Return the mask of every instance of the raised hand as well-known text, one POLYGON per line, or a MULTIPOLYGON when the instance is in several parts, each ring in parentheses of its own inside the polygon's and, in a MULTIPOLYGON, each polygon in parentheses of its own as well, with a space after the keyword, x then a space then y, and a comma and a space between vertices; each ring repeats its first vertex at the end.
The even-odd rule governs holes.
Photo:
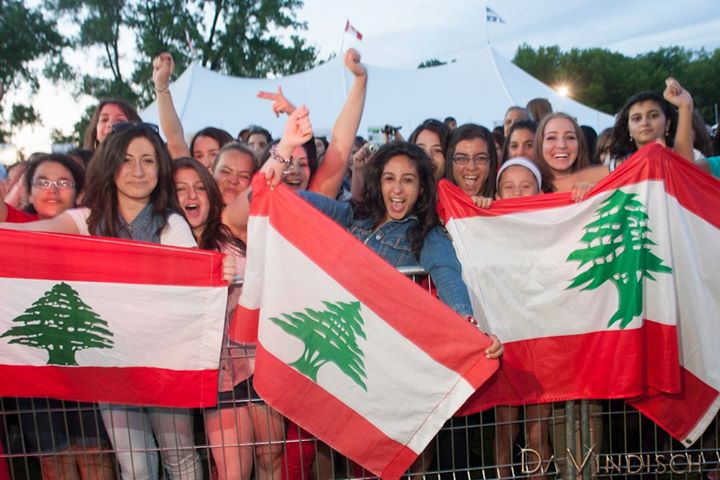
POLYGON ((682 87, 677 80, 672 77, 668 77, 665 81, 666 85, 663 95, 666 100, 678 108, 685 106, 689 107, 693 107, 693 99, 689 92, 682 87))
POLYGON ((271 147, 271 158, 261 167, 261 172, 265 174, 269 185, 273 187, 280 183, 283 171, 286 169, 294 149, 304 144, 313 137, 312 126, 310 122, 308 109, 303 105, 294 111, 289 117, 282 137, 279 143, 275 147, 271 147))
POLYGON ((156 90, 161 91, 166 90, 169 86, 170 79, 175 67, 174 61, 171 54, 167 52, 164 52, 154 58, 153 63, 153 72, 152 77, 156 90))
POLYGON ((344 59, 345 66, 348 68, 353 75, 357 77, 366 75, 367 71, 366 67, 361 63, 361 54, 356 50, 351 48, 346 51, 344 59))
POLYGON ((262 91, 258 92, 257 97, 262 99, 271 100, 272 102, 272 108, 277 118, 282 113, 289 115, 293 113, 296 109, 296 108, 283 94, 281 86, 278 86, 278 91, 275 93, 262 91))

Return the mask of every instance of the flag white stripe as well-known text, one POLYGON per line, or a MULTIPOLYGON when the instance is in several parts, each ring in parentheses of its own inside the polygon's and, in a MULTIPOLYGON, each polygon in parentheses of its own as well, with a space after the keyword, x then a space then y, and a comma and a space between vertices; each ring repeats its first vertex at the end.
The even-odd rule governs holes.
MULTIPOLYGON (((69 285, 78 292, 79 296, 95 313, 108 322, 114 344, 112 349, 93 348, 75 352, 79 366, 114 367, 153 367, 180 370, 194 370, 217 369, 223 329, 227 289, 220 287, 195 287, 104 283, 100 282, 68 281, 69 285)), ((0 278, 0 291, 14 293, 4 297, 0 305, 0 333, 20 324, 12 321, 60 281, 47 280, 0 278)), ((43 349, 9 343, 12 337, 2 337, 0 341, 0 364, 45 365, 49 354, 43 349)))
MULTIPOLYGON (((618 305, 605 299, 618 297, 615 288, 609 281, 594 290, 566 289, 579 272, 577 261, 566 261, 569 253, 587 246, 580 241, 586 224, 593 220, 597 209, 613 192, 604 192, 588 201, 559 208, 491 217, 474 217, 451 220, 447 225, 463 268, 463 276, 471 291, 471 298, 476 316, 486 322, 486 327, 505 342, 609 330, 607 324, 618 305), (507 317, 519 320, 508 322, 507 317), (517 232, 528 232, 524 237, 517 232)), ((668 208, 652 203, 666 197, 661 183, 645 182, 621 189, 628 193, 636 193, 647 206, 650 219, 651 237, 657 244, 650 249, 670 267, 674 267, 670 252, 670 225, 665 217, 653 212, 665 212, 668 208)), ((646 316, 659 323, 674 325, 675 304, 673 276, 661 273, 654 275, 656 281, 643 282, 646 293, 659 301, 646 312, 646 316)), ((626 328, 639 328, 642 322, 639 317, 626 328)), ((617 323, 609 329, 620 329, 617 323)))

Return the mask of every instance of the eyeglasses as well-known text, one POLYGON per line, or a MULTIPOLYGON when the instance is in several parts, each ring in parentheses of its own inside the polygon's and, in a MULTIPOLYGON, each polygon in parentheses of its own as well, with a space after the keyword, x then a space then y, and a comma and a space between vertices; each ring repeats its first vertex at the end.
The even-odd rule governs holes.
POLYGON ((32 182, 32 186, 42 189, 48 189, 54 187, 60 190, 69 190, 75 188, 75 182, 68 180, 59 180, 53 181, 46 179, 37 179, 32 182))
POLYGON ((158 125, 152 123, 142 122, 117 122, 112 125, 111 129, 111 133, 121 132, 135 128, 136 129, 148 132, 151 132, 159 136, 160 133, 158 125))
POLYGON ((471 158, 468 155, 458 154, 453 156, 452 161, 456 164, 460 166, 467 166, 471 160, 478 166, 483 166, 489 164, 490 160, 486 154, 478 154, 471 158))

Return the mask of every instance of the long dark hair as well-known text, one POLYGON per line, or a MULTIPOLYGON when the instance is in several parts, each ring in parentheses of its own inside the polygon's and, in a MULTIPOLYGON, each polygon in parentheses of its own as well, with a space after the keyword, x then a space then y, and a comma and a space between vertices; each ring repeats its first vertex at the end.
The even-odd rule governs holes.
POLYGON ((395 141, 381 146, 365 168, 365 188, 362 200, 354 203, 354 210, 357 218, 370 218, 375 225, 382 221, 387 213, 382 193, 381 184, 383 171, 387 163, 395 157, 400 156, 408 158, 416 167, 420 184, 420 190, 418 198, 409 214, 417 216, 417 223, 409 229, 408 236, 413 252, 419 256, 425 237, 436 226, 440 223, 436 212, 437 194, 433 171, 432 162, 423 149, 411 143, 400 141, 395 141))
POLYGON ((482 189, 478 194, 484 197, 489 197, 494 198, 496 193, 496 181, 498 161, 494 138, 491 132, 486 127, 475 124, 465 124, 453 130, 450 136, 446 153, 445 172, 445 178, 452 182, 453 184, 457 184, 453 177, 452 168, 453 161, 452 160, 458 143, 464 140, 482 139, 487 145, 488 153, 490 158, 489 171, 488 176, 482 189))
POLYGON ((637 147, 634 141, 630 137, 628 124, 629 120, 629 111, 632 106, 638 103, 649 101, 655 102, 659 105, 665 116, 670 122, 670 126, 665 136, 665 142, 668 147, 672 147, 677 126, 677 113, 670 103, 665 100, 661 95, 656 92, 650 91, 644 91, 631 96, 626 102, 618 114, 613 128, 608 149, 610 155, 619 159, 623 159, 637 151, 637 147))
POLYGON ((445 152, 447 145, 449 131, 446 125, 438 120, 434 119, 428 119, 416 127, 408 138, 408 141, 413 144, 417 144, 417 138, 421 132, 427 130, 433 132, 438 136, 443 153, 445 152))
POLYGON ((118 106, 123 112, 127 118, 127 121, 135 123, 142 121, 135 108, 127 101, 117 98, 104 98, 100 100, 94 112, 84 133, 83 148, 87 150, 95 150, 97 146, 97 126, 101 112, 104 106, 110 104, 118 106))
POLYGON ((157 184, 150 197, 150 202, 153 206, 152 214, 163 219, 160 227, 156 233, 159 234, 166 226, 170 213, 179 212, 174 186, 170 156, 159 135, 150 128, 142 124, 124 124, 124 128, 111 132, 97 150, 88 168, 85 196, 83 202, 91 211, 87 222, 89 231, 93 235, 117 237, 120 229, 118 192, 115 182, 115 175, 123 165, 129 144, 136 138, 144 137, 153 145, 156 155, 158 170, 157 184))
POLYGON ((229 228, 222 223, 221 217, 223 206, 222 197, 219 189, 213 178, 207 168, 195 159, 190 157, 182 157, 173 161, 173 177, 179 171, 185 169, 191 169, 196 172, 206 190, 209 203, 208 217, 206 221, 201 235, 198 241, 198 248, 209 250, 221 251, 224 246, 228 246, 234 248, 240 252, 245 252, 245 244, 239 239, 233 236, 229 228))

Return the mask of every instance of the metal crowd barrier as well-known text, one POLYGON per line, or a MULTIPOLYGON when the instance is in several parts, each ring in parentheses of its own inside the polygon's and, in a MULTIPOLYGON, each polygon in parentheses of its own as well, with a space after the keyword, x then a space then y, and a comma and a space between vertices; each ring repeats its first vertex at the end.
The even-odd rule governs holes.
MULTIPOLYGON (((619 400, 583 401, 558 403, 541 407, 525 405, 513 412, 501 407, 465 417, 456 417, 449 420, 409 472, 407 478, 450 479, 561 478, 566 480, 596 478, 715 479, 720 472, 720 452, 717 419, 694 446, 687 449, 635 410, 619 400)), ((109 480, 121 477, 114 455, 128 452, 112 449, 96 405, 56 401, 0 398, 0 480, 4 480, 3 467, 7 468, 11 479, 109 480)), ((201 472, 173 478, 151 461, 151 478, 190 479, 247 478, 282 480, 374 477, 309 435, 289 440, 287 424, 277 439, 262 442, 225 435, 217 445, 213 445, 205 428, 208 412, 198 409, 194 413, 194 449, 199 454, 201 472), (240 473, 219 472, 212 451, 219 455, 237 455, 243 451, 248 458, 240 473), (313 453, 299 458, 299 471, 290 471, 285 453, 291 450, 313 453), (268 452, 275 456, 276 471, 262 472, 257 467, 259 460, 267 461, 268 452)), ((429 281, 421 270, 403 268, 401 272, 430 289, 429 281)), ((139 453, 161 455, 169 453, 159 446, 139 453)))

